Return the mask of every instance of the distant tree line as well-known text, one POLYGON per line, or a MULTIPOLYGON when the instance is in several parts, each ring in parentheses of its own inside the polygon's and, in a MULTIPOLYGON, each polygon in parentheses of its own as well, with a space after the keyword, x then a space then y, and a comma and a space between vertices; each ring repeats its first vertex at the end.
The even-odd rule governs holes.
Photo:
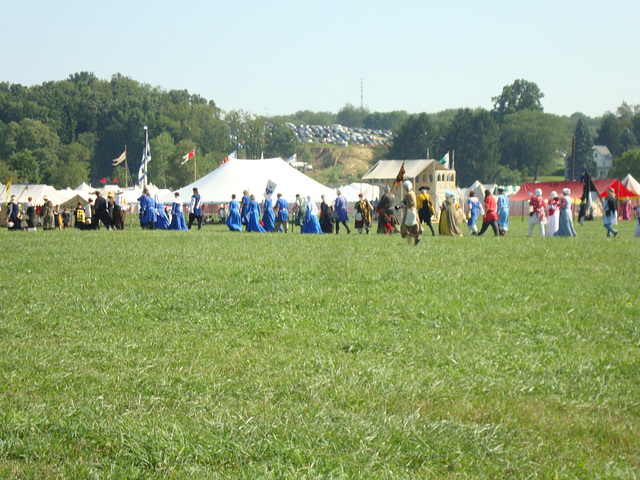
POLYGON ((391 129, 395 133, 392 147, 377 149, 377 158, 439 158, 449 151, 455 151, 455 165, 461 185, 477 179, 488 182, 517 183, 525 176, 556 175, 563 171, 562 154, 570 155, 572 135, 576 137, 576 170, 591 166, 591 147, 594 143, 608 146, 615 158, 625 158, 624 168, 633 167, 636 156, 624 154, 637 148, 640 135, 640 107, 624 104, 614 113, 607 113, 600 119, 592 119, 578 113, 566 118, 544 113, 541 101, 544 96, 535 83, 521 80, 504 87, 500 95, 493 97, 494 109, 461 109, 411 115, 404 111, 374 112, 347 104, 336 113, 301 111, 286 116, 264 117, 237 110, 223 112, 210 100, 184 90, 163 90, 115 73, 110 80, 102 80, 87 72, 80 72, 60 81, 53 81, 30 87, 0 82, 0 182, 12 177, 14 182, 47 183, 59 188, 78 185, 84 180, 96 184, 104 177, 124 186, 125 175, 136 180, 144 143, 144 124, 149 128, 152 160, 149 164, 149 180, 161 187, 177 188, 191 182, 194 174, 193 160, 182 166, 182 156, 194 148, 199 175, 212 171, 227 154, 236 149, 240 158, 280 157, 287 158, 294 153, 305 155, 305 146, 298 144, 285 123, 326 125, 339 124, 352 128, 391 129), (129 171, 125 172, 124 164, 114 168, 111 163, 126 147, 129 171))

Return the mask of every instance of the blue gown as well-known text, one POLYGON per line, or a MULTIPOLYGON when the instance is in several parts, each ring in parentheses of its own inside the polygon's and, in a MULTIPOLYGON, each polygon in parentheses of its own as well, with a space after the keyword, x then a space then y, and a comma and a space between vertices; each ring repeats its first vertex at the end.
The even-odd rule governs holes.
POLYGON ((156 229, 169 229, 169 219, 165 211, 163 202, 157 201, 156 202, 157 217, 156 224, 156 229))
POLYGON ((497 203, 497 213, 499 217, 498 221, 498 225, 504 232, 508 231, 509 215, 509 199, 504 193, 499 195, 497 203))
POLYGON ((265 199, 263 205, 263 227, 266 232, 272 232, 275 228, 275 214, 272 207, 272 199, 265 199))
POLYGON ((468 222, 468 226, 475 226, 478 217, 480 212, 480 202, 476 197, 472 197, 468 200, 468 204, 470 215, 468 222), (476 198, 476 200, 472 202, 471 198, 476 198))
POLYGON ((242 200, 243 205, 241 213, 241 221, 242 225, 247 225, 248 221, 248 215, 251 201, 249 196, 245 195, 246 196, 243 196, 241 202, 242 200))
POLYGON ((180 230, 187 231, 188 229, 184 217, 182 206, 182 204, 177 202, 172 203, 172 208, 171 212, 172 214, 172 219, 168 230, 180 230))
POLYGON ((348 222, 349 220, 346 199, 341 195, 336 198, 335 205, 335 209, 337 213, 339 222, 348 222))
POLYGON ((142 196, 138 198, 139 204, 139 215, 140 223, 141 227, 145 225, 147 222, 145 215, 146 210, 147 211, 148 207, 149 197, 143 194, 142 196))
POLYGON ((257 201, 253 200, 254 201, 250 201, 249 206, 247 217, 247 231, 263 233, 266 233, 266 231, 260 224, 260 210, 259 205, 257 201))
POLYGON ((307 201, 307 208, 304 221, 301 229, 301 233, 306 234, 323 234, 318 218, 317 213, 318 213, 316 205, 309 198, 307 201))
POLYGON ((229 202, 228 215, 226 222, 226 224, 231 231, 242 231, 242 226, 240 214, 239 209, 239 204, 236 200, 232 200, 229 202))

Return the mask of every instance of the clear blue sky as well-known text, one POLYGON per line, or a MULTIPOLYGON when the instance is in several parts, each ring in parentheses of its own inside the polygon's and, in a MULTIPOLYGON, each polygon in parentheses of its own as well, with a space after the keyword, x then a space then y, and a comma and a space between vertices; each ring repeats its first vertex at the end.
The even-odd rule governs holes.
POLYGON ((640 104, 640 63, 638 59, 640 4, 639 0, 581 1, 467 1, 459 0, 277 1, 232 0, 220 1, 152 1, 0 0, 0 81, 29 85, 66 78, 77 71, 91 71, 104 80, 119 72, 138 81, 168 89, 187 89, 217 103, 224 110, 241 109, 257 114, 284 114, 306 109, 336 112, 347 103, 360 105, 360 77, 364 78, 364 104, 372 111, 435 112, 449 108, 468 107, 492 108, 491 97, 499 94, 504 86, 519 78, 536 82, 545 96, 543 103, 546 112, 567 115, 579 111, 594 117, 616 109, 623 100, 631 104, 640 104))

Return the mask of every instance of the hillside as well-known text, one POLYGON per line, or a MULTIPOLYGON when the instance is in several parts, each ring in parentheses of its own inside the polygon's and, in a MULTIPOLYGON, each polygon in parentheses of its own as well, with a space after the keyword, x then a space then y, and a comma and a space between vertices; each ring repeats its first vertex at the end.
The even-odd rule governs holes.
POLYGON ((309 176, 322 183, 331 186, 350 183, 355 181, 368 171, 378 158, 383 155, 382 151, 371 147, 355 146, 343 147, 325 145, 316 147, 307 147, 300 158, 313 166, 313 170, 306 172, 309 176))

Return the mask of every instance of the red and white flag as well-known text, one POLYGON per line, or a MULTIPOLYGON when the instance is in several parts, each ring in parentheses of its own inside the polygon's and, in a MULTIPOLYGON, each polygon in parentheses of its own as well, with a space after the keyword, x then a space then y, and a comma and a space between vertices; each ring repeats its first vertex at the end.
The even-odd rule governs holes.
POLYGON ((194 149, 183 156, 184 161, 181 164, 181 165, 186 163, 188 160, 194 156, 195 156, 195 147, 194 149))

